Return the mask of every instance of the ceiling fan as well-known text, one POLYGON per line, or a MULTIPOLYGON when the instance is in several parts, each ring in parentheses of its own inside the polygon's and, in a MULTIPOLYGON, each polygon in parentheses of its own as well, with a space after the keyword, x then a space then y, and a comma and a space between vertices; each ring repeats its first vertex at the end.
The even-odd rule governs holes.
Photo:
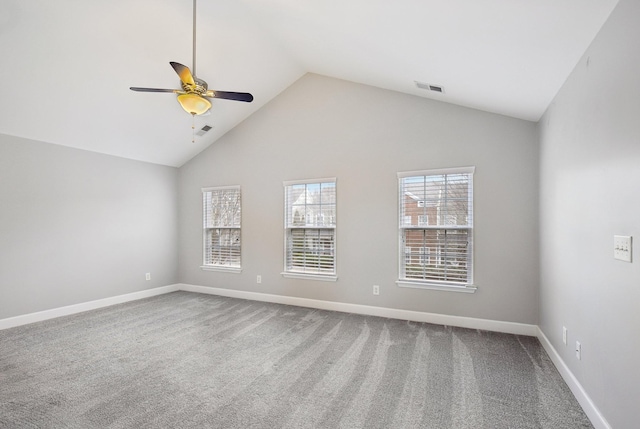
POLYGON ((182 89, 169 89, 130 87, 131 90, 142 92, 160 92, 177 94, 178 101, 184 110, 194 116, 206 113, 211 107, 211 103, 207 98, 215 98, 247 102, 251 102, 253 98, 252 94, 243 92, 236 92, 209 90, 208 85, 205 81, 196 77, 196 0, 193 0, 193 43, 192 72, 188 67, 176 62, 169 62, 180 78, 182 89))

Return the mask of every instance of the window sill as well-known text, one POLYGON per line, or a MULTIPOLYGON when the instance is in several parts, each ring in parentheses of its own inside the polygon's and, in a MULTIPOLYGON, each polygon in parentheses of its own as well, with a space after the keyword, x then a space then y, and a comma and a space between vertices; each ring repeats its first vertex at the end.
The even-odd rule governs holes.
POLYGON ((475 293, 478 287, 471 285, 452 285, 433 283, 420 282, 404 280, 399 280, 395 283, 401 287, 420 289, 435 290, 451 292, 468 293, 475 293))
POLYGON ((205 271, 212 271, 223 272, 238 273, 238 274, 242 272, 242 268, 237 267, 217 266, 208 265, 204 265, 200 267, 200 268, 205 271))
POLYGON ((304 273, 286 272, 282 272, 281 275, 286 278, 293 278, 324 281, 332 282, 336 282, 338 277, 335 275, 310 274, 304 273))

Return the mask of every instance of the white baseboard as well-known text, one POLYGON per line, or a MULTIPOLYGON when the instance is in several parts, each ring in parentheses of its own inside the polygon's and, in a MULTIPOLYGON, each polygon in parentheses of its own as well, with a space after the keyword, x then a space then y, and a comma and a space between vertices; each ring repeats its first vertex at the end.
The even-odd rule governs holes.
POLYGON ((604 417, 597 408, 580 383, 540 328, 539 327, 537 336, 540 342, 563 378, 578 401, 586 414, 596 429, 611 429, 611 427, 604 417))
POLYGON ((74 314, 118 304, 163 294, 179 290, 178 285, 170 285, 168 286, 160 287, 108 298, 101 299, 73 305, 18 316, 4 319, 0 319, 0 330, 51 319, 74 314))
POLYGON ((456 316, 380 307, 319 300, 236 290, 183 284, 177 284, 179 290, 208 294, 259 301, 290 305, 358 314, 437 324, 442 325, 484 330, 521 335, 536 336, 538 332, 538 325, 533 325, 456 316))
POLYGON ((366 315, 437 324, 442 325, 484 330, 520 335, 536 336, 596 429, 611 429, 611 427, 599 411, 582 386, 539 327, 534 325, 474 318, 363 305, 328 301, 210 287, 182 284, 166 286, 68 306, 4 319, 0 319, 0 330, 78 313, 181 290, 185 291, 266 302, 366 315))
POLYGON ((166 286, 98 300, 43 311, 4 319, 0 319, 0 330, 78 313, 163 294, 180 290, 192 292, 290 305, 334 311, 430 323, 442 325, 485 330, 519 335, 538 336, 538 327, 533 325, 431 313, 328 301, 228 289, 182 284, 175 284, 166 286))

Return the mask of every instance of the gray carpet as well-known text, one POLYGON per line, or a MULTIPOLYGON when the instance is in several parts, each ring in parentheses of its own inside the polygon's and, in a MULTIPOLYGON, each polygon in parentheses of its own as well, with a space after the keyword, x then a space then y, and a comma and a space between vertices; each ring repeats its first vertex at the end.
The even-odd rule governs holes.
POLYGON ((178 292, 67 317, 0 331, 0 428, 451 428, 592 428, 590 423, 536 338, 324 311, 183 292, 178 292))

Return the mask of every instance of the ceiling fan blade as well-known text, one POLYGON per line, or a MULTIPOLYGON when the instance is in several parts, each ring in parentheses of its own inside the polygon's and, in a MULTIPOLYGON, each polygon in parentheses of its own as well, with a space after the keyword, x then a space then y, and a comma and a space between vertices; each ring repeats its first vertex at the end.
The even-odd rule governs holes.
POLYGON ((208 90, 204 95, 211 98, 216 98, 232 100, 245 102, 249 102, 253 101, 253 97, 251 93, 238 92, 218 91, 212 90, 208 90))
POLYGON ((186 84, 191 86, 195 85, 195 82, 191 72, 188 67, 176 62, 170 62, 170 64, 179 76, 182 82, 186 84))
POLYGON ((171 93, 175 93, 179 94, 184 92, 185 91, 174 89, 167 89, 151 88, 131 87, 130 86, 130 90, 141 92, 154 92, 171 93))

